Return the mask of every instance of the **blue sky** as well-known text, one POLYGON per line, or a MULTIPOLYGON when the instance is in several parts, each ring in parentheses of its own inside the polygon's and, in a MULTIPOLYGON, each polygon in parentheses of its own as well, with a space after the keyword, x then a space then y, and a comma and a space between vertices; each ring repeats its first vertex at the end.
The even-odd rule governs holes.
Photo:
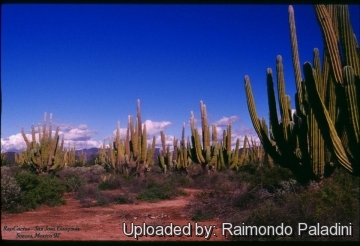
MULTIPOLYGON (((146 120, 150 140, 153 134, 159 139, 159 131, 164 130, 170 143, 172 137, 180 138, 183 121, 188 122, 192 110, 196 118, 200 117, 200 99, 206 104, 210 124, 217 122, 221 131, 229 121, 233 121, 233 138, 242 137, 246 134, 255 135, 248 112, 244 88, 244 75, 250 76, 258 114, 267 117, 266 70, 269 66, 275 71, 277 55, 282 55, 285 69, 286 92, 293 98, 295 92, 294 73, 292 67, 287 5, 98 5, 4 4, 1 10, 1 80, 2 98, 1 137, 2 151, 19 150, 25 146, 20 133, 22 126, 26 133, 30 133, 31 125, 41 123, 45 112, 53 114, 54 125, 58 125, 66 143, 76 143, 77 148, 88 148, 96 146, 113 135, 118 120, 122 128, 126 127, 128 115, 136 116, 136 102, 140 98, 143 124, 146 120)), ((295 16, 301 63, 312 60, 312 49, 318 47, 322 55, 323 42, 313 7, 309 5, 294 5, 295 16)), ((350 13, 354 30, 359 40, 359 6, 350 6, 350 13)), ((186 136, 191 132, 187 125, 186 136)))

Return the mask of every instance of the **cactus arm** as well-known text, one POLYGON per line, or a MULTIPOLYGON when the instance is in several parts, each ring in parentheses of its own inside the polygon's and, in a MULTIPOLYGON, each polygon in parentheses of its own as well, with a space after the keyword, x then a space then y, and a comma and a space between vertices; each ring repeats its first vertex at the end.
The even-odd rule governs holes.
POLYGON ((350 142, 347 147, 353 151, 350 151, 351 155, 354 159, 359 160, 360 155, 358 151, 360 148, 360 108, 359 104, 360 102, 360 98, 357 94, 355 80, 356 79, 353 68, 349 66, 345 66, 343 70, 344 78, 344 86, 346 98, 347 108, 349 119, 350 124, 348 124, 348 130, 350 134, 350 142))
POLYGON ((238 166, 242 166, 244 163, 247 150, 247 145, 248 139, 246 135, 245 134, 244 141, 242 152, 239 159, 238 164, 238 166))
POLYGON ((240 139, 238 138, 236 142, 236 145, 235 150, 232 157, 229 169, 235 169, 233 168, 237 167, 239 159, 239 151, 240 139))
POLYGON ((300 61, 299 56, 297 39, 296 32, 296 28, 293 7, 290 5, 288 10, 289 16, 290 36, 291 40, 292 56, 293 65, 295 74, 295 79, 297 91, 298 92, 296 101, 297 99, 301 105, 303 101, 302 96, 302 89, 301 84, 302 80, 300 68, 300 61))
POLYGON ((22 136, 25 142, 28 149, 30 148, 30 143, 25 133, 23 128, 22 127, 21 132, 22 136))
POLYGON ((138 99, 137 102, 137 120, 138 126, 137 124, 138 133, 141 134, 142 130, 142 125, 141 112, 140 103, 140 99, 138 99))
POLYGON ((337 5, 336 8, 338 9, 339 21, 339 31, 340 41, 342 45, 345 63, 345 65, 350 66, 352 67, 356 76, 360 76, 360 64, 359 57, 358 57, 356 49, 357 43, 352 30, 352 26, 350 20, 348 6, 344 5, 337 5))
POLYGON ((197 129, 194 129, 194 133, 195 145, 196 156, 199 162, 199 164, 201 164, 205 163, 205 160, 202 154, 202 150, 201 145, 200 137, 198 132, 197 129))
POLYGON ((206 105, 202 102, 204 101, 200 101, 201 118, 202 128, 203 146, 204 149, 209 146, 211 146, 210 145, 209 126, 207 118, 207 114, 206 105))
POLYGON ((319 123, 322 130, 322 134, 325 138, 325 142, 328 143, 328 148, 332 149, 340 164, 351 172, 354 171, 351 164, 347 157, 344 147, 342 146, 340 138, 338 136, 333 123, 331 120, 327 110, 319 95, 319 94, 316 88, 315 79, 312 68, 310 63, 306 62, 304 65, 304 70, 306 87, 309 95, 308 97, 311 107, 314 111, 316 119, 319 123))
POLYGON ((163 153, 166 153, 166 146, 165 137, 165 133, 162 131, 160 131, 161 139, 162 149, 163 153))
POLYGON ((251 89, 250 78, 246 75, 244 81, 245 79, 245 87, 247 102, 248 108, 253 125, 256 132, 261 142, 266 150, 274 161, 280 164, 285 162, 284 161, 280 155, 276 150, 276 146, 273 146, 265 132, 261 129, 259 118, 257 117, 256 108, 255 106, 253 94, 251 89))
POLYGON ((315 5, 315 10, 317 15, 316 15, 322 31, 326 46, 328 48, 331 66, 334 73, 335 81, 338 83, 342 84, 343 79, 342 76, 341 62, 340 58, 340 54, 337 42, 337 37, 332 24, 332 20, 325 6, 323 5, 315 5))
POLYGON ((270 120, 270 124, 274 138, 275 142, 277 138, 279 141, 280 139, 281 134, 280 131, 281 131, 280 126, 278 121, 278 117, 276 103, 274 87, 273 79, 272 75, 272 71, 269 67, 267 70, 267 84, 268 100, 269 110, 270 120))
POLYGON ((226 149, 228 156, 231 152, 231 134, 232 126, 231 122, 230 122, 227 127, 226 138, 226 149))
POLYGON ((153 162, 153 158, 155 150, 156 139, 154 135, 153 137, 151 147, 148 153, 147 158, 147 162, 149 166, 152 166, 153 162))
POLYGON ((286 99, 285 90, 285 86, 283 70, 282 58, 281 56, 277 56, 277 67, 276 65, 277 72, 279 100, 280 109, 280 113, 282 120, 283 136, 282 134, 285 143, 289 141, 289 138, 287 128, 290 122, 290 118, 287 100, 286 99))
POLYGON ((216 124, 212 124, 212 140, 215 144, 218 140, 217 131, 217 125, 216 124))

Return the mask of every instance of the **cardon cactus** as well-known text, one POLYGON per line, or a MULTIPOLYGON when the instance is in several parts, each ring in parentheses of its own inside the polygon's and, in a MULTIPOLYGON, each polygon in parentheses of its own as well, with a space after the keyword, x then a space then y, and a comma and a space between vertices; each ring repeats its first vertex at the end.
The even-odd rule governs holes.
POLYGON ((55 136, 52 137, 52 114, 50 114, 50 122, 48 131, 47 129, 47 115, 48 114, 44 113, 44 117, 42 131, 39 125, 38 135, 39 133, 39 142, 36 142, 35 135, 35 128, 33 125, 31 128, 31 143, 28 139, 25 133, 23 127, 21 132, 27 148, 20 154, 16 156, 16 162, 21 165, 26 164, 30 165, 36 173, 40 174, 43 173, 47 173, 55 169, 63 166, 63 160, 59 157, 63 154, 61 147, 58 146, 59 138, 59 128, 57 127, 55 132, 55 136))
POLYGON ((290 97, 285 94, 285 86, 281 56, 277 56, 277 76, 279 101, 281 121, 278 120, 272 73, 271 69, 267 69, 268 102, 270 115, 270 132, 261 122, 257 116, 249 78, 245 75, 245 87, 250 115, 255 129, 266 151, 275 162, 292 170, 299 180, 320 179, 330 175, 338 164, 345 168, 354 175, 359 175, 360 161, 359 157, 360 141, 360 113, 359 109, 360 101, 360 81, 359 76, 360 72, 358 46, 352 30, 347 6, 338 5, 334 6, 315 5, 316 14, 323 34, 325 46, 323 64, 321 68, 319 51, 314 48, 314 55, 313 66, 307 61, 303 67, 305 79, 301 79, 299 57, 296 36, 296 32, 293 7, 289 6, 289 18, 295 77, 297 92, 295 96, 295 113, 291 115, 290 97))
POLYGON ((165 134, 164 131, 162 131, 160 132, 161 140, 161 144, 162 148, 158 156, 158 161, 160 165, 160 166, 163 170, 164 173, 166 173, 170 170, 173 170, 174 166, 173 165, 173 161, 172 159, 173 155, 170 150, 169 146, 166 146, 165 134))
MULTIPOLYGON (((201 138, 197 128, 195 126, 195 117, 193 112, 191 111, 190 123, 191 131, 191 145, 189 142, 187 146, 188 152, 188 156, 192 161, 192 162, 200 164, 207 172, 220 170, 228 168, 233 169, 237 169, 242 163, 244 158, 239 158, 239 153, 240 143, 238 138, 234 149, 232 150, 231 144, 232 130, 232 124, 229 123, 226 130, 223 130, 223 140, 219 142, 217 138, 216 124, 213 124, 211 129, 212 135, 210 138, 210 129, 207 117, 206 105, 200 100, 201 123, 202 139, 201 138)), ((246 141, 243 145, 246 146, 246 141)))
POLYGON ((127 175, 137 175, 141 177, 144 177, 146 171, 149 171, 151 167, 154 163, 153 158, 155 150, 155 135, 152 140, 152 144, 147 145, 147 139, 146 124, 142 125, 141 117, 140 100, 137 100, 137 116, 135 125, 132 116, 128 116, 128 121, 126 135, 124 140, 121 139, 120 132, 120 122, 118 122, 115 138, 110 140, 109 146, 107 149, 104 142, 102 149, 100 149, 96 163, 103 165, 117 173, 121 173, 127 175))

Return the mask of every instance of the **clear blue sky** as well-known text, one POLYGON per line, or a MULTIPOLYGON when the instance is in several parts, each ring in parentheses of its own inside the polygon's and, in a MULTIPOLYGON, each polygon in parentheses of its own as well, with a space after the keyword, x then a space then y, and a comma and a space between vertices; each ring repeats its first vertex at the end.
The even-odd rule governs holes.
MULTIPOLYGON (((268 116, 265 73, 269 66, 275 71, 277 55, 282 55, 285 69, 286 92, 293 98, 295 91, 294 75, 292 67, 287 5, 81 5, 4 4, 1 10, 1 77, 2 95, 1 140, 3 150, 21 149, 24 145, 20 132, 22 126, 28 134, 32 126, 42 122, 44 112, 52 113, 54 124, 58 125, 67 142, 76 143, 78 148, 93 147, 114 133, 118 119, 122 128, 126 127, 128 115, 136 116, 136 100, 141 99, 142 119, 153 134, 159 136, 159 130, 165 130, 169 141, 172 136, 180 137, 183 122, 188 122, 192 110, 196 118, 200 118, 199 101, 203 100, 207 107, 209 122, 226 122, 228 118, 233 120, 234 139, 245 134, 254 134, 247 107, 244 89, 244 75, 250 76, 259 116, 268 116)), ((295 5, 294 8, 301 63, 312 60, 312 49, 317 46, 322 54, 322 42, 320 29, 312 5, 295 5)), ((350 6, 350 13, 354 30, 359 40, 359 6, 350 6)), ((187 126, 186 135, 191 132, 187 126)))

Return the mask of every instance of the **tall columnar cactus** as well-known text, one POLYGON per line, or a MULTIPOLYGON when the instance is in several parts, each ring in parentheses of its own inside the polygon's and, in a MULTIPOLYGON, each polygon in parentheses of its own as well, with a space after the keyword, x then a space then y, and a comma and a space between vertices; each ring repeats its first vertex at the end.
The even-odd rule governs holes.
POLYGON ((256 143, 255 139, 251 137, 249 142, 249 146, 247 150, 248 151, 247 158, 249 163, 255 164, 259 166, 263 166, 265 162, 266 163, 271 165, 269 162, 269 160, 266 160, 267 157, 262 145, 257 143, 256 143))
POLYGON ((359 156, 360 142, 360 112, 359 108, 360 102, 360 67, 359 56, 357 52, 358 47, 351 27, 347 6, 333 6, 315 5, 316 14, 323 33, 325 47, 323 63, 321 68, 319 51, 314 48, 314 68, 309 62, 305 63, 303 68, 306 80, 301 79, 299 57, 297 45, 293 6, 289 6, 289 18, 295 77, 297 91, 295 98, 296 112, 291 116, 290 97, 285 94, 285 85, 283 77, 282 58, 278 55, 277 62, 278 91, 281 121, 278 120, 271 68, 267 70, 268 101, 270 116, 270 135, 267 128, 257 116, 249 78, 245 75, 245 87, 250 115, 255 129, 266 151, 274 161, 283 166, 291 169, 300 180, 318 179, 331 174, 334 168, 335 164, 339 164, 355 175, 359 175, 360 160, 359 156))
POLYGON ((173 145, 174 147, 172 161, 173 161, 174 169, 177 170, 188 170, 188 169, 193 163, 193 162, 190 156, 191 155, 190 151, 191 151, 190 143, 189 139, 187 143, 185 141, 185 123, 183 123, 182 132, 180 143, 180 146, 178 146, 178 140, 174 138, 173 145))
POLYGON ((164 130, 160 132, 161 139, 161 143, 162 149, 161 149, 159 154, 158 159, 160 166, 163 170, 164 173, 166 173, 170 170, 173 170, 173 155, 170 150, 169 146, 166 146, 166 142, 164 130))
POLYGON ((110 140, 109 146, 107 149, 104 142, 102 149, 100 149, 96 163, 104 165, 117 173, 122 173, 126 175, 136 174, 142 177, 146 174, 143 173, 148 170, 154 163, 153 158, 155 150, 155 135, 153 138, 151 144, 147 145, 147 137, 146 124, 142 125, 141 120, 140 100, 137 100, 137 116, 135 124, 132 116, 128 115, 128 121, 126 135, 124 140, 121 139, 120 132, 120 122, 118 122, 115 138, 110 140))
MULTIPOLYGON (((228 124, 227 129, 223 131, 223 140, 219 142, 217 135, 217 125, 213 123, 211 131, 212 135, 210 138, 210 129, 207 117, 206 105, 200 100, 201 124, 202 140, 195 124, 195 119, 194 114, 191 110, 190 124, 191 132, 191 145, 189 140, 187 146, 188 156, 192 162, 200 164, 207 171, 215 171, 228 168, 233 169, 237 169, 242 163, 244 158, 239 158, 240 143, 238 138, 234 151, 231 147, 231 140, 232 135, 231 131, 232 127, 231 123, 228 124)), ((246 147, 246 141, 243 146, 246 147)), ((182 161, 186 161, 184 157, 182 161)))
POLYGON ((62 166, 62 159, 59 157, 62 155, 62 151, 61 146, 58 146, 59 136, 59 130, 58 126, 55 132, 55 136, 52 137, 52 114, 50 114, 49 130, 47 130, 47 115, 48 114, 44 113, 44 117, 42 131, 41 130, 40 125, 38 129, 38 136, 39 142, 36 142, 35 126, 31 126, 31 143, 28 139, 25 133, 23 127, 21 131, 24 140, 26 144, 26 149, 20 154, 16 156, 16 160, 17 164, 28 164, 39 174, 46 172, 49 172, 54 169, 62 166))

